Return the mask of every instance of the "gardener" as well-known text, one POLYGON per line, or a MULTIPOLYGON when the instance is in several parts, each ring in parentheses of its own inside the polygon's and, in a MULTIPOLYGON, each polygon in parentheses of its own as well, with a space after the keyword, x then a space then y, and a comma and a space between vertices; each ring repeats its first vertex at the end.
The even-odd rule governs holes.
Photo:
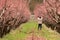
POLYGON ((42 23, 43 17, 39 17, 38 15, 38 30, 41 30, 42 28, 42 23))

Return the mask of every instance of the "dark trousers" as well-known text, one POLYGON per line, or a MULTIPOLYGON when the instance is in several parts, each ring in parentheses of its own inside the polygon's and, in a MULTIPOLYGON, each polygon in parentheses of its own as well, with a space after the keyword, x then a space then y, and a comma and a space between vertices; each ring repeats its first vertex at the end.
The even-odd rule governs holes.
POLYGON ((42 24, 38 24, 38 30, 41 30, 42 28, 42 24))

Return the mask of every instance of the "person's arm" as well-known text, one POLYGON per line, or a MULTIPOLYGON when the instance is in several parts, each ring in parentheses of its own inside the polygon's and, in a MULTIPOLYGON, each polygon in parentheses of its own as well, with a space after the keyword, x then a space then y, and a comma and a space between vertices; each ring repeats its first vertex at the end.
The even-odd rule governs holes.
POLYGON ((37 21, 38 23, 39 19, 38 17, 36 21, 37 21))

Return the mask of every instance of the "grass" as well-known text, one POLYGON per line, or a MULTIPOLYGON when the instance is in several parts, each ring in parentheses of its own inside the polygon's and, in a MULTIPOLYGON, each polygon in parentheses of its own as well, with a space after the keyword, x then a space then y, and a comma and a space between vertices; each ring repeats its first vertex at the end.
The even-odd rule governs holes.
MULTIPOLYGON (((37 22, 33 21, 29 21, 29 22, 23 24, 18 28, 15 30, 13 30, 8 34, 2 38, 0 38, 0 40, 24 40, 25 37, 29 35, 30 34, 23 33, 26 32, 31 32, 34 28, 35 32, 38 32, 37 28, 38 24, 37 26, 37 22), (20 32, 21 29, 22 32, 20 32)), ((46 25, 43 24, 43 27, 41 31, 39 31, 39 33, 34 33, 38 36, 43 37, 47 39, 48 40, 60 40, 60 33, 59 35, 56 31, 52 31, 49 27, 49 30, 46 26, 46 25)))
POLYGON ((49 30, 43 23, 43 27, 40 33, 39 34, 39 35, 44 37, 48 40, 60 40, 60 34, 55 31, 52 31, 49 27, 49 30))

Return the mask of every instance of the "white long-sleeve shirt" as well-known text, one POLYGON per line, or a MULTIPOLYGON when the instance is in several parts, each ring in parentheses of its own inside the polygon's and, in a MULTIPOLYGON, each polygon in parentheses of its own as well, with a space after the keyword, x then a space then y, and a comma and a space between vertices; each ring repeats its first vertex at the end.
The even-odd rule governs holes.
POLYGON ((39 18, 38 16, 38 24, 42 24, 42 22, 43 18, 39 18))

